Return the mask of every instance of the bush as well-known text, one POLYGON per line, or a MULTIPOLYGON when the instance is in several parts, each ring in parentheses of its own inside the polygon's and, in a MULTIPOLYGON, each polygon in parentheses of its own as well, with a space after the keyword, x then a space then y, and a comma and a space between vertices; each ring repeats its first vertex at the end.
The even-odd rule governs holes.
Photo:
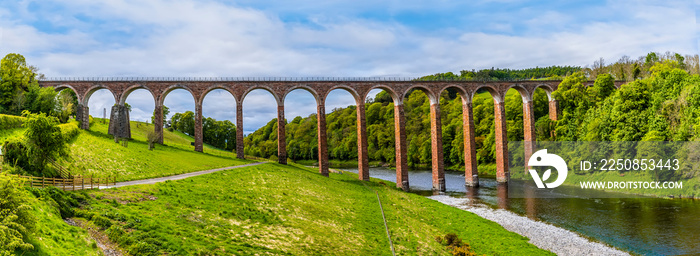
POLYGON ((156 131, 149 131, 147 135, 147 139, 149 144, 149 150, 153 150, 155 146, 155 145, 158 141, 159 137, 157 133, 154 132, 156 131))
POLYGON ((23 167, 29 167, 30 165, 29 154, 27 153, 28 149, 24 138, 22 137, 14 137, 16 138, 11 138, 5 141, 3 145, 4 161, 9 164, 18 169, 16 169, 17 174, 22 174, 23 167))
POLYGON ((79 134, 80 129, 79 128, 75 123, 68 123, 59 125, 58 126, 61 131, 62 136, 65 141, 69 141, 70 140, 79 134))
POLYGON ((30 199, 26 192, 22 187, 21 183, 12 176, 0 172, 0 202, 0 255, 9 255, 13 253, 17 250, 32 250, 34 246, 25 242, 28 235, 34 230, 36 219, 31 213, 31 207, 27 204, 30 199))
POLYGON ((476 255, 471 249, 470 245, 464 242, 454 233, 449 233, 444 236, 444 238, 440 236, 436 236, 435 240, 439 243, 446 246, 448 250, 450 250, 451 254, 455 256, 472 256, 476 255))

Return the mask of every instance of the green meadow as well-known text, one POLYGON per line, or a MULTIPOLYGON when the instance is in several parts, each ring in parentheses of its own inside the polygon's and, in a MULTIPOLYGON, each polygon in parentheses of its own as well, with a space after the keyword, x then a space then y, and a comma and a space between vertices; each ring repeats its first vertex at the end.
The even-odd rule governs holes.
MULTIPOLYGON (((507 231, 497 224, 465 211, 413 194, 397 190, 394 183, 372 179, 368 182, 358 181, 355 174, 330 173, 330 177, 321 176, 316 169, 296 164, 284 165, 270 163, 223 171, 177 181, 112 189, 77 192, 61 192, 57 190, 30 190, 32 196, 29 203, 37 220, 37 230, 28 238, 35 250, 16 253, 24 255, 98 255, 102 253, 96 240, 115 246, 128 255, 347 255, 391 255, 390 248, 377 198, 381 199, 389 230, 397 255, 450 255, 448 248, 437 242, 436 237, 454 233, 471 246, 471 250, 478 255, 503 255, 515 252, 521 255, 540 255, 549 253, 529 244, 527 238, 507 231), (79 227, 67 223, 80 223, 79 227)), ((253 161, 236 159, 232 153, 205 146, 205 153, 193 152, 191 137, 177 132, 164 132, 165 146, 159 145, 152 151, 147 148, 146 135, 154 127, 143 123, 131 122, 132 138, 127 144, 117 143, 107 133, 107 123, 94 118, 89 131, 79 130, 70 142, 70 157, 58 161, 74 173, 99 177, 117 176, 119 181, 143 179, 248 163, 253 161)), ((22 136, 23 128, 2 130, 0 136, 22 136)), ((66 131, 74 131, 75 122, 61 128, 66 131)))
POLYGON ((204 153, 195 152, 186 135, 164 131, 164 145, 156 145, 154 150, 149 150, 146 134, 153 129, 153 125, 131 121, 132 140, 127 141, 125 146, 121 143, 115 143, 112 136, 107 134, 108 122, 103 122, 99 119, 94 119, 88 131, 81 131, 70 143, 70 156, 58 162, 74 174, 87 175, 93 175, 97 177, 116 177, 117 181, 123 181, 143 179, 167 176, 190 172, 244 164, 252 161, 236 159, 233 153, 206 147, 204 153))
POLYGON ((331 173, 329 178, 319 175, 316 170, 294 165, 288 166, 270 163, 261 165, 229 170, 182 180, 89 192, 88 203, 82 207, 80 216, 103 228, 105 234, 131 255, 216 255, 231 254, 242 255, 265 254, 300 255, 391 255, 389 244, 375 191, 379 192, 397 255, 448 255, 447 248, 435 241, 435 237, 454 232, 472 247, 476 254, 503 255, 516 252, 520 255, 542 255, 548 253, 528 243, 526 238, 507 231, 495 223, 481 218, 471 213, 416 195, 397 190, 394 183, 376 181, 364 182, 357 180, 355 175, 331 173))

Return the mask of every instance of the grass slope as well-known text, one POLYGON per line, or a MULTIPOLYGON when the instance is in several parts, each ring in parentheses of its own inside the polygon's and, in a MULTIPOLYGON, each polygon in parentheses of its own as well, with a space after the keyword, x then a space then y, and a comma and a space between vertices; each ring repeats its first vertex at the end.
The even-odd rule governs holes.
POLYGON ((378 191, 383 203, 393 241, 399 255, 447 255, 447 249, 435 241, 435 237, 454 232, 470 244, 478 254, 502 255, 515 253, 519 255, 542 255, 547 253, 528 243, 526 238, 507 231, 497 224, 467 212, 413 194, 397 191, 392 183, 361 182, 352 174, 331 174, 329 178, 318 175, 314 169, 276 164, 266 164, 219 172, 178 181, 89 192, 92 198, 86 208, 92 221, 108 228, 105 232, 131 254, 146 255, 177 254, 225 255, 280 254, 309 255, 391 255, 376 195, 369 188, 378 191))
POLYGON ((101 251, 90 237, 86 230, 68 224, 63 220, 56 204, 51 198, 38 197, 32 196, 29 204, 32 208, 33 215, 36 217, 36 230, 28 241, 34 246, 34 250, 23 252, 16 252, 19 255, 102 255, 101 251))
POLYGON ((129 141, 126 148, 114 142, 112 136, 107 134, 108 122, 103 123, 99 120, 94 120, 89 131, 82 130, 70 143, 70 158, 60 160, 60 164, 75 174, 88 175, 94 175, 98 177, 117 177, 117 181, 122 181, 142 179, 166 176, 196 171, 250 163, 252 161, 235 159, 232 154, 218 150, 209 149, 206 153, 195 152, 186 139, 181 136, 165 131, 164 135, 166 146, 159 145, 153 150, 149 150, 146 140, 146 133, 153 129, 153 125, 131 123, 133 140, 129 141), (211 155, 214 151, 219 155, 211 155))

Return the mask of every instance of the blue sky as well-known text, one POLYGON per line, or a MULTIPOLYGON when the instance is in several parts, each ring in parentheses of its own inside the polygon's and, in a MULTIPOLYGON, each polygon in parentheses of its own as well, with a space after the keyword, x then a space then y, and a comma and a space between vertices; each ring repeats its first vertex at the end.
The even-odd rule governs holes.
MULTIPOLYGON (((624 55, 636 58, 651 51, 698 54, 698 1, 531 1, 509 0, 443 1, 370 1, 366 0, 344 1, 280 1, 108 0, 46 0, 41 1, 3 1, 0 5, 0 54, 21 53, 47 77, 94 76, 194 76, 198 77, 265 76, 419 76, 433 73, 498 67, 515 68, 556 65, 586 66, 601 57, 612 63, 624 55)), ((263 91, 255 91, 244 100, 244 128, 247 134, 276 117, 276 106, 270 104, 272 96, 263 91)), ((236 107, 231 95, 215 91, 206 97, 203 108, 205 116, 234 120, 236 107)), ((311 94, 297 90, 285 103, 289 120, 298 115, 305 116, 316 111, 311 94)), ((135 91, 127 100, 134 108, 131 117, 135 120, 149 120, 153 109, 153 99, 146 91, 135 91)), ((175 91, 166 98, 166 104, 177 113, 194 109, 192 97, 183 91, 175 91)), ((102 116, 102 109, 113 105, 113 98, 105 91, 97 91, 89 101, 92 116, 102 116)), ((342 91, 333 91, 326 110, 354 104, 350 95, 342 91)))

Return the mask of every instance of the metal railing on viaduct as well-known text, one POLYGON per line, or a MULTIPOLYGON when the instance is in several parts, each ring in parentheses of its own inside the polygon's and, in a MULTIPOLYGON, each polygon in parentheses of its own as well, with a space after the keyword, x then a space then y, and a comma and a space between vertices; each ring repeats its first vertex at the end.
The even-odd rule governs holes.
MULTIPOLYGON (((91 95, 99 89, 106 89, 113 94, 115 102, 110 116, 109 133, 117 137, 130 138, 129 114, 124 104, 130 93, 138 89, 145 89, 151 93, 155 102, 155 131, 159 138, 159 142, 163 143, 163 121, 162 110, 165 97, 176 88, 190 91, 195 103, 195 150, 201 152, 203 148, 202 113, 202 103, 206 95, 213 90, 222 89, 231 93, 236 101, 237 157, 244 159, 242 102, 250 91, 260 89, 270 92, 276 101, 278 113, 278 163, 286 164, 287 157, 286 150, 284 106, 285 98, 291 91, 299 89, 306 90, 314 96, 317 106, 319 172, 327 176, 329 166, 326 133, 326 116, 325 103, 328 93, 336 89, 346 90, 354 97, 357 107, 358 163, 359 179, 369 180, 367 132, 364 101, 372 89, 383 89, 390 94, 394 102, 395 140, 397 187, 408 190, 407 144, 405 126, 406 122, 403 103, 404 97, 413 89, 423 90, 430 100, 432 165, 432 178, 433 190, 445 191, 443 152, 439 101, 441 93, 450 87, 461 95, 463 110, 464 152, 465 160, 465 180, 467 186, 478 186, 474 120, 472 112, 472 98, 479 89, 488 91, 494 99, 497 182, 507 182, 509 178, 505 108, 504 101, 506 92, 512 88, 518 91, 522 97, 523 103, 525 154, 529 156, 534 148, 526 146, 536 139, 532 100, 535 89, 540 88, 545 90, 549 98, 549 117, 553 120, 558 119, 558 103, 550 96, 559 86, 560 81, 527 80, 519 81, 425 80, 410 78, 247 78, 119 78, 52 78, 39 80, 42 87, 53 87, 57 90, 70 89, 76 93, 78 100, 77 117, 83 129, 89 129, 89 113, 88 102, 91 95)), ((615 81, 617 87, 625 82, 615 81)))

